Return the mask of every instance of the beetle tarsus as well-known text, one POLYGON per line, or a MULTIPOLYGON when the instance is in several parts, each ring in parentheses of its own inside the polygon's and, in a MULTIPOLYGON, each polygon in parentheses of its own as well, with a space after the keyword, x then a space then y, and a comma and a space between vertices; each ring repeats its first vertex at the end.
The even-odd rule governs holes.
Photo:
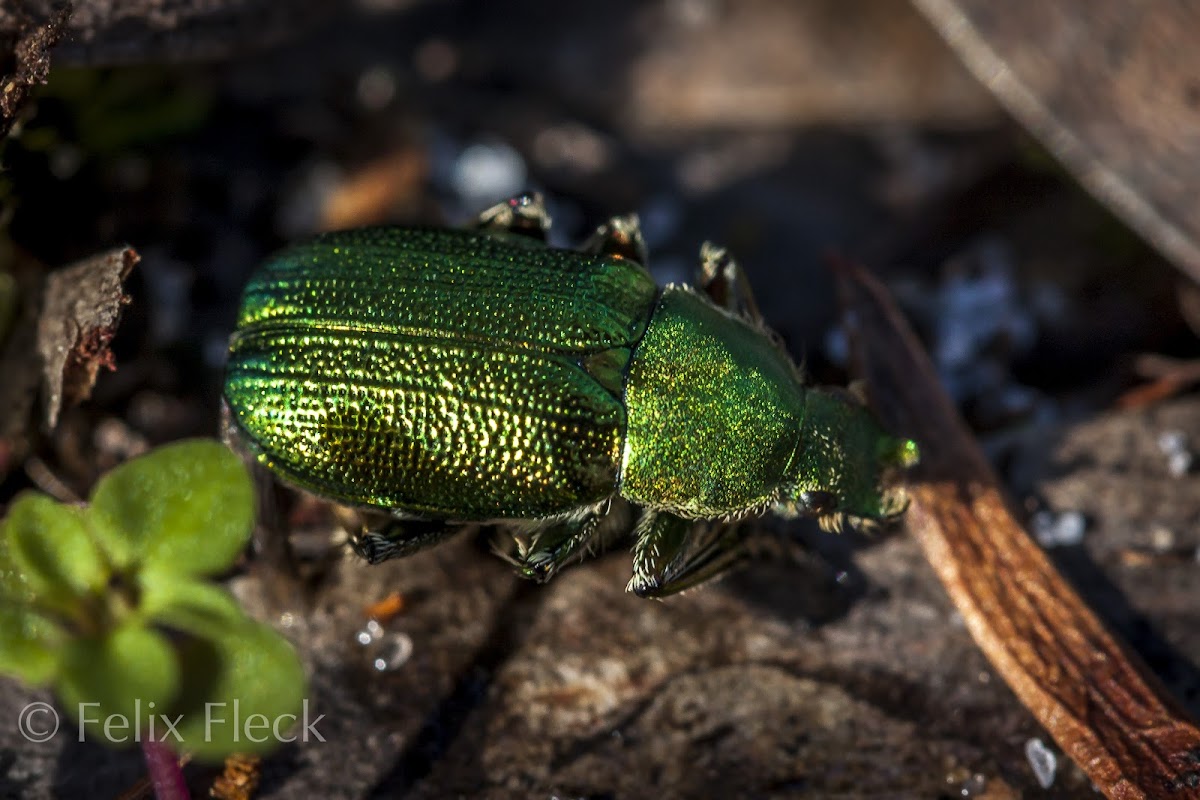
POLYGON ((482 230, 523 235, 545 241, 551 225, 551 218, 547 210, 544 198, 541 193, 532 191, 518 195, 488 208, 478 216, 477 227, 482 230))
POLYGON ((453 526, 440 521, 410 520, 391 520, 378 529, 370 529, 365 526, 350 541, 351 549, 370 564, 375 565, 391 559, 404 557, 436 545, 458 532, 462 526, 453 526))
POLYGON ((614 256, 629 259, 643 266, 648 266, 647 248, 641 231, 639 217, 635 214, 614 216, 598 227, 582 246, 582 251, 590 254, 614 256))
POLYGON ((745 273, 725 248, 706 241, 702 245, 700 251, 700 264, 697 277, 697 286, 719 307, 756 324, 762 324, 763 320, 745 273))

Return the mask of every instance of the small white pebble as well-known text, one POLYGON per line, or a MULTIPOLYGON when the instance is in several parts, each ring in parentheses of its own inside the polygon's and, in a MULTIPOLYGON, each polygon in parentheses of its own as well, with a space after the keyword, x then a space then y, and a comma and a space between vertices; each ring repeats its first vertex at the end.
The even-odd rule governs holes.
POLYGON ((362 629, 357 632, 355 637, 357 642, 364 647, 369 645, 382 637, 384 631, 379 622, 371 618, 362 629))
POLYGON ((387 643, 382 654, 373 660, 373 667, 380 672, 399 669, 410 659, 414 650, 414 643, 410 636, 404 633, 395 633, 387 643))
POLYGON ((1168 454, 1186 449, 1187 445, 1187 440, 1185 432, 1176 428, 1162 432, 1157 439, 1157 444, 1161 452, 1168 454))
POLYGON ((1190 472, 1193 462, 1193 456, 1190 452, 1183 451, 1172 453, 1168 457, 1168 472, 1172 478, 1181 478, 1185 476, 1190 472))
POLYGON ((986 792, 988 784, 987 778, 983 774, 975 773, 965 781, 962 784, 960 788, 960 796, 966 798, 978 797, 982 795, 986 792))
POLYGON ((1025 745, 1025 755, 1040 786, 1044 789, 1049 789, 1053 784, 1056 776, 1057 762, 1057 757, 1054 752, 1045 745, 1040 739, 1035 737, 1028 740, 1025 745))
POLYGON ((1167 457, 1168 473, 1177 479, 1189 473, 1194 463, 1194 456, 1188 447, 1188 438, 1186 432, 1178 429, 1173 429, 1162 432, 1158 437, 1157 442, 1158 449, 1167 457))
POLYGON ((1086 529, 1086 517, 1079 511, 1069 511, 1057 513, 1046 509, 1035 513, 1029 522, 1035 537, 1042 547, 1047 548, 1066 546, 1074 546, 1080 544, 1086 529))
POLYGON ((1165 553, 1173 549, 1176 544, 1176 539, 1175 532, 1169 528, 1161 525, 1157 525, 1152 528, 1150 532, 1150 545, 1153 550, 1159 553, 1165 553))

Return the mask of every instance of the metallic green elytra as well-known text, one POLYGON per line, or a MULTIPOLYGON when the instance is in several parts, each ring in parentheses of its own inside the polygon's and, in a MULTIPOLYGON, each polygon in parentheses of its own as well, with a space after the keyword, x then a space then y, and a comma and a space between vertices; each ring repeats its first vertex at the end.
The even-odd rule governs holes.
POLYGON ((322 235, 279 253, 255 274, 247 287, 231 344, 224 392, 235 428, 260 464, 290 484, 347 505, 388 512, 397 522, 362 535, 356 546, 371 562, 407 554, 437 541, 454 527, 414 521, 503 522, 514 530, 512 559, 525 576, 545 580, 601 538, 602 521, 618 498, 639 509, 630 590, 644 597, 671 594, 714 576, 745 556, 744 541, 723 522, 763 511, 819 517, 825 526, 892 519, 905 508, 898 473, 918 459, 914 442, 889 436, 849 392, 811 387, 762 322, 741 270, 722 250, 705 244, 697 285, 658 288, 645 268, 645 250, 635 217, 617 217, 600 227, 580 251, 552 249, 543 242, 549 222, 540 197, 526 194, 488 210, 475 230, 375 228, 322 235))

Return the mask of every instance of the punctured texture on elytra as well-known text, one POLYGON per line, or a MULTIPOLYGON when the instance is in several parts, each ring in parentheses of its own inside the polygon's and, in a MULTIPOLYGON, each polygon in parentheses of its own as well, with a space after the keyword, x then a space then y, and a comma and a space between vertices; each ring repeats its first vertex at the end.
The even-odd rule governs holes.
POLYGON ((614 494, 626 417, 621 398, 624 368, 647 323, 657 290, 647 271, 631 261, 554 250, 510 236, 484 236, 471 231, 378 229, 324 235, 283 252, 258 271, 247 288, 230 352, 225 394, 238 425, 249 434, 261 462, 301 487, 346 502, 460 519, 539 518, 560 514, 614 494))

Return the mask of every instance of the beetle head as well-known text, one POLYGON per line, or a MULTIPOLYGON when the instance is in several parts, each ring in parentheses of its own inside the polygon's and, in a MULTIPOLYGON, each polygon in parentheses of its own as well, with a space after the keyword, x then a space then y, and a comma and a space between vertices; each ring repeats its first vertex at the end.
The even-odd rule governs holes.
POLYGON ((855 398, 846 394, 813 389, 807 394, 805 421, 779 510, 785 514, 815 516, 825 530, 839 530, 846 521, 857 527, 894 519, 907 508, 907 497, 902 486, 903 471, 918 462, 918 447, 912 440, 897 438, 885 432, 865 406, 855 398))

